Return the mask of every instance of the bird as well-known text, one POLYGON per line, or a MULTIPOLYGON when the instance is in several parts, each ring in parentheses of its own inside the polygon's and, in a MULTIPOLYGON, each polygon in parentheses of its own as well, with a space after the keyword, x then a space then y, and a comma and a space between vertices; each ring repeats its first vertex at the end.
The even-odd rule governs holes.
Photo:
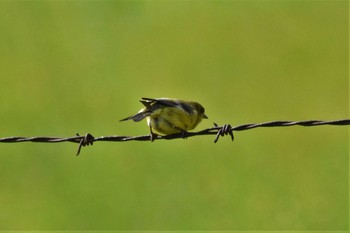
POLYGON ((150 138, 152 142, 157 134, 163 135, 167 135, 171 134, 180 133, 185 137, 187 131, 192 130, 200 123, 202 119, 209 119, 205 114, 205 110, 203 106, 197 102, 177 99, 171 98, 149 98, 143 97, 140 101, 145 107, 138 112, 134 115, 125 118, 120 120, 121 121, 133 120, 134 122, 138 122, 146 118, 150 131, 150 138))

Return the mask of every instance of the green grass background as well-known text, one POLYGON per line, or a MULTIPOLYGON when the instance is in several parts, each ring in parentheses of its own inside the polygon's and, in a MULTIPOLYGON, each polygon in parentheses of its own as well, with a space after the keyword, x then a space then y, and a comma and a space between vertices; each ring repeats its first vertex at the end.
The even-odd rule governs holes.
MULTIPOLYGON (((0 8, 0 95, 0 137, 15 136, 72 136, 89 132, 95 136, 110 135, 140 135, 148 133, 147 123, 118 122, 118 120, 138 111, 143 106, 137 101, 142 97, 173 97, 198 101, 205 107, 209 119, 201 123, 197 129, 210 128, 213 123, 238 125, 276 120, 331 120, 349 118, 348 49, 348 1, 0 1, 0 8)), ((307 128, 295 126, 286 128, 268 128, 237 132, 233 144, 227 136, 215 144, 213 135, 168 141, 113 143, 97 143, 92 147, 84 148, 80 156, 74 157, 78 145, 69 143, 51 144, 20 143, 0 145, 0 230, 295 230, 347 230, 349 225, 348 202, 348 175, 349 127, 325 126, 307 128)))

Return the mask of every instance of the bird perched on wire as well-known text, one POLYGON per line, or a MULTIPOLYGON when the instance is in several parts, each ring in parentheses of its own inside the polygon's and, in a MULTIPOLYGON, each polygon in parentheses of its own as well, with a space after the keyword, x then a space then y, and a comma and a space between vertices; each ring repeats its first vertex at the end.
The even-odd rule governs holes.
POLYGON ((195 102, 169 98, 142 98, 140 101, 145 107, 136 114, 121 120, 120 121, 132 120, 136 122, 143 120, 145 118, 147 118, 147 123, 150 129, 151 137, 151 141, 153 141, 155 136, 154 132, 163 135, 167 135, 177 133, 183 133, 185 137, 186 132, 193 129, 200 123, 202 119, 206 119, 208 118, 205 114, 205 109, 199 103, 195 102))

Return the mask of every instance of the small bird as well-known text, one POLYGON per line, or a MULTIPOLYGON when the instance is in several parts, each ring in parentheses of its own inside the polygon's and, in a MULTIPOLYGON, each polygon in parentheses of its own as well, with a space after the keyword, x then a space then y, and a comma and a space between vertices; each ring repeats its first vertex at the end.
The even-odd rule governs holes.
POLYGON ((178 133, 183 133, 185 137, 186 132, 193 129, 200 123, 202 119, 206 119, 208 118, 205 114, 205 110, 199 103, 191 101, 186 101, 177 99, 167 98, 142 98, 140 101, 145 107, 136 114, 121 120, 120 121, 132 120, 136 122, 143 120, 145 118, 147 118, 147 123, 150 129, 151 137, 151 141, 153 141, 155 136, 154 132, 163 135, 178 133))

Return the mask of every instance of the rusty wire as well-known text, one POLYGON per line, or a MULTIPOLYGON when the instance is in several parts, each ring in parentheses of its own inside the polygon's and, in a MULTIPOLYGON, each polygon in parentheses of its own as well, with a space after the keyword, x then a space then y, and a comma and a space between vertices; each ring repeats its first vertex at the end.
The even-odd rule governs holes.
MULTIPOLYGON (((165 139, 167 140, 179 138, 185 138, 202 135, 216 135, 214 142, 215 144, 217 142, 220 136, 230 135, 232 142, 234 139, 233 131, 240 131, 247 130, 260 127, 281 127, 298 125, 301 126, 309 126, 332 125, 342 126, 343 125, 350 125, 350 119, 342 119, 344 120, 324 121, 317 120, 299 121, 274 121, 262 123, 252 124, 245 124, 233 127, 229 124, 225 124, 222 126, 218 126, 215 122, 214 127, 206 129, 196 132, 183 132, 164 136, 158 135, 152 139, 156 140, 165 139)), ((27 142, 55 143, 64 142, 70 142, 79 143, 78 151, 76 155, 80 155, 81 148, 89 145, 93 145, 94 142, 99 141, 117 142, 136 141, 151 141, 151 135, 131 136, 103 136, 95 138, 89 133, 85 134, 87 135, 81 136, 78 133, 76 136, 64 138, 60 137, 25 137, 17 136, 2 138, 0 138, 0 142, 6 143, 27 142)))

